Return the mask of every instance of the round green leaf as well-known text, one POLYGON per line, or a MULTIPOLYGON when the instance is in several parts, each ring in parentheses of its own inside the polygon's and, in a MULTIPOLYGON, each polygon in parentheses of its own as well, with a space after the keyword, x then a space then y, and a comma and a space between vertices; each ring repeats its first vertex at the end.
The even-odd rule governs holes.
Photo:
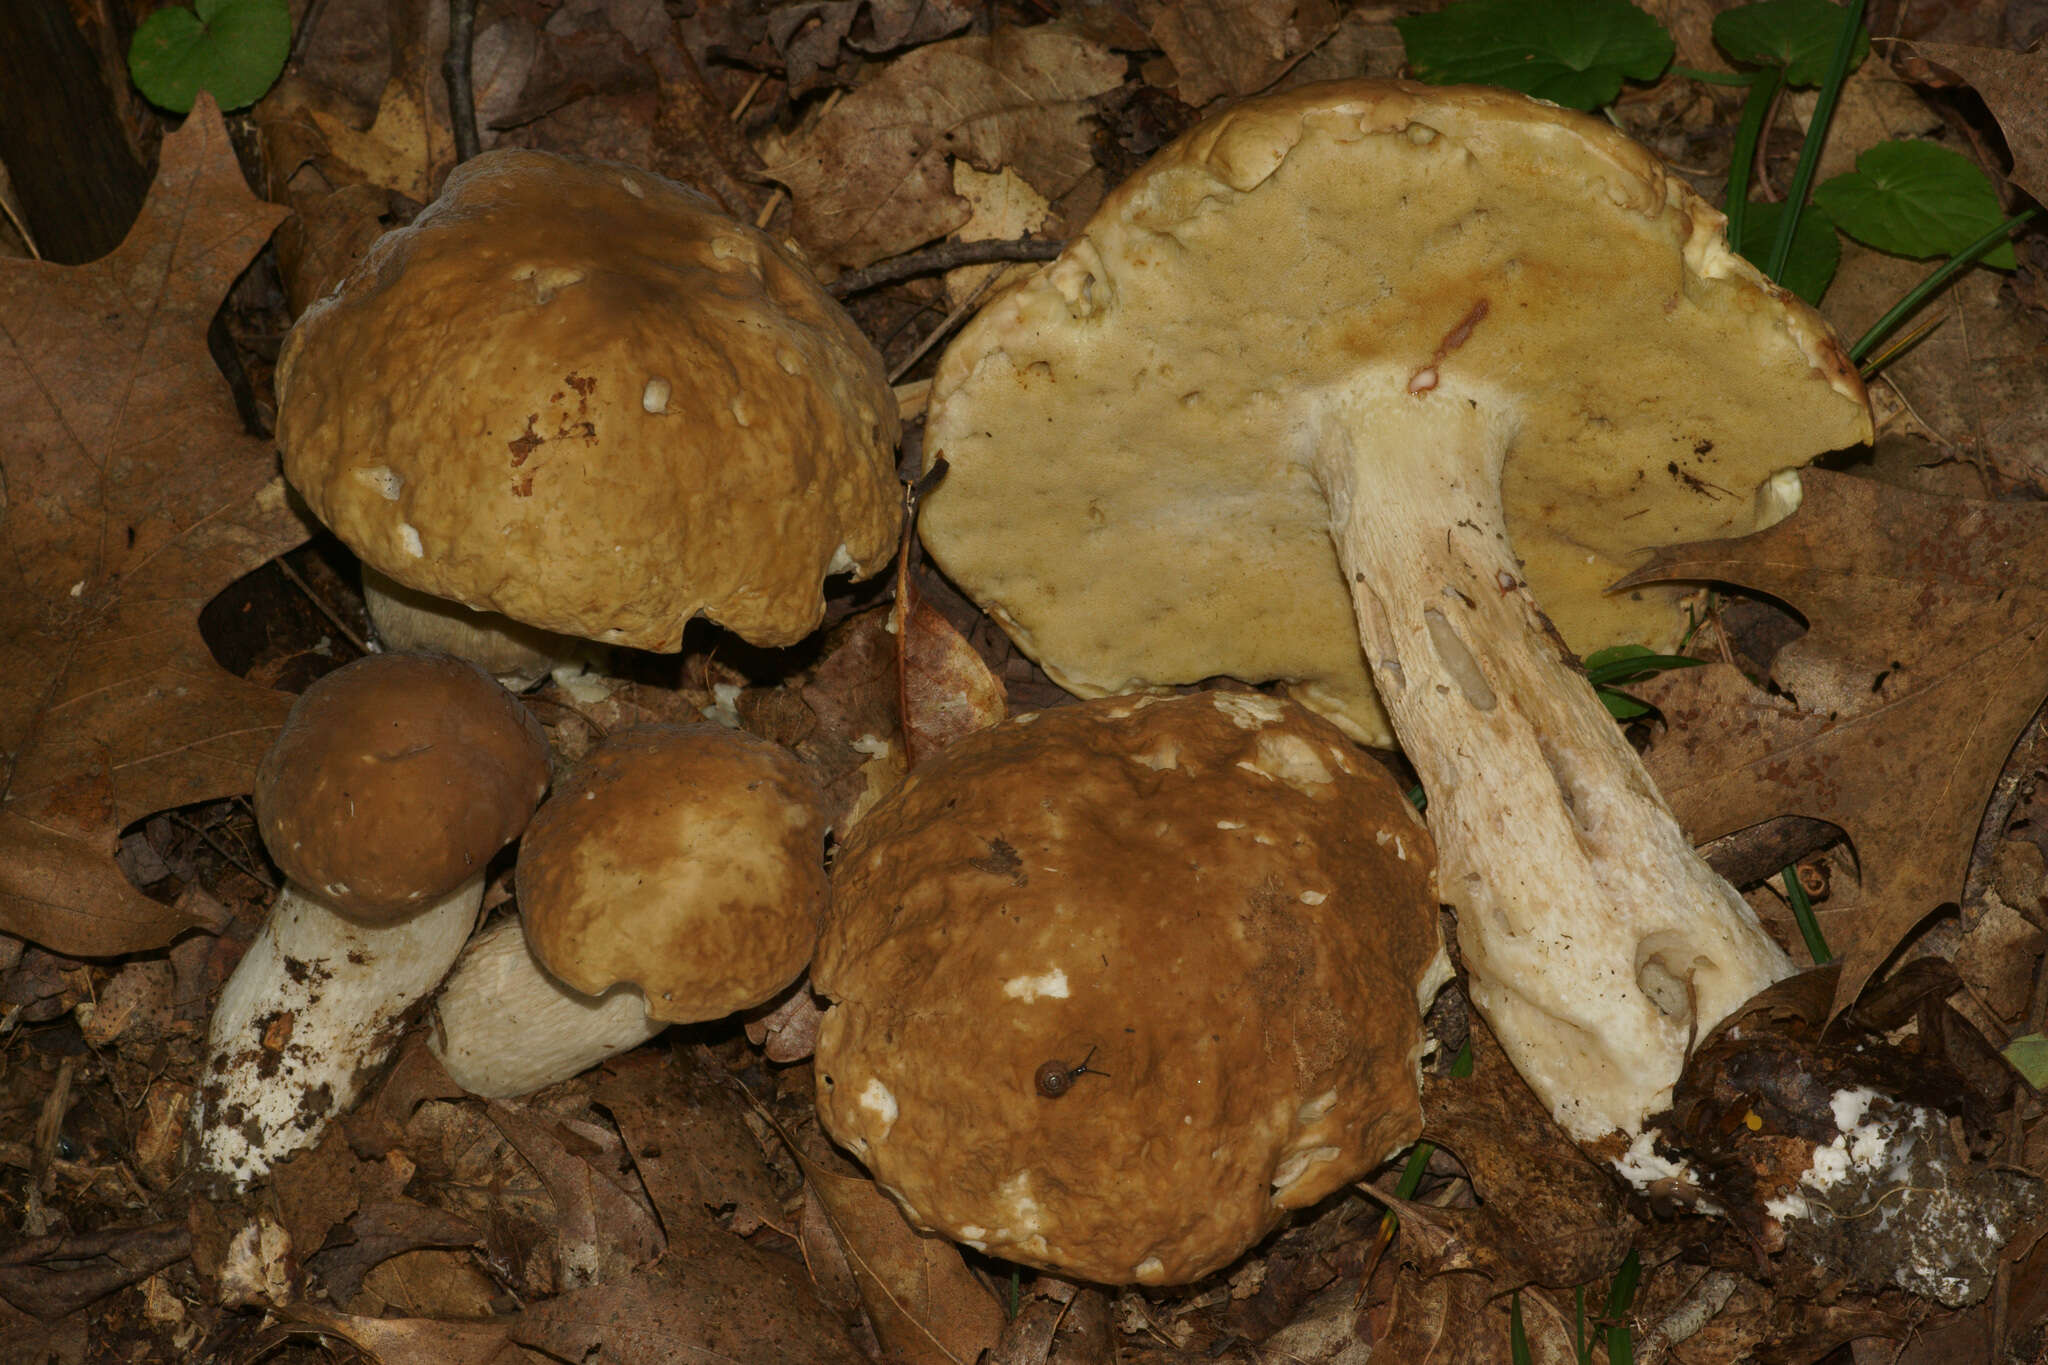
MULTIPOLYGON (((1832 280, 1840 261, 1840 243, 1829 214, 1817 204, 1809 204, 1803 211, 1794 233, 1791 251, 1779 283, 1810 304, 1817 304, 1832 280)), ((1785 210, 1785 204, 1752 203, 1748 206, 1738 251, 1761 270, 1769 256, 1785 210)))
POLYGON ((2048 1088, 2048 1038, 2039 1033, 2032 1033, 2013 1038, 2002 1051, 2005 1058, 2021 1075, 2029 1085, 2037 1090, 2048 1088))
MULTIPOLYGON (((1820 86, 1845 18, 1845 11, 1828 0, 1762 0, 1722 12, 1714 19, 1712 32, 1716 44, 1734 60, 1747 65, 1783 68, 1786 83, 1797 86, 1820 86)), ((1849 70, 1854 71, 1869 53, 1868 32, 1857 33, 1849 70)))
POLYGON ((209 90, 224 111, 251 106, 277 80, 289 55, 291 32, 289 0, 197 0, 197 11, 170 7, 153 13, 138 26, 127 57, 132 80, 150 103, 174 112, 189 112, 200 89, 209 90))
MULTIPOLYGON (((1877 144, 1858 157, 1855 170, 1832 178, 1814 189, 1814 201, 1824 205, 1842 231, 1860 242, 1885 252, 1916 258, 1953 255, 2005 220, 1991 181, 1973 161, 1948 148, 1925 141, 1893 141, 1877 144)), ((1983 263, 2003 270, 2017 267, 2017 257, 2009 241, 1983 256, 1983 263)))
POLYGON ((1437 12, 1394 19, 1417 77, 1436 84, 1478 83, 1502 86, 1585 111, 1614 101, 1624 79, 1647 81, 1656 78, 1670 62, 1674 50, 1672 38, 1657 21, 1625 0, 1553 0, 1536 5, 1523 0, 1461 0, 1437 12))

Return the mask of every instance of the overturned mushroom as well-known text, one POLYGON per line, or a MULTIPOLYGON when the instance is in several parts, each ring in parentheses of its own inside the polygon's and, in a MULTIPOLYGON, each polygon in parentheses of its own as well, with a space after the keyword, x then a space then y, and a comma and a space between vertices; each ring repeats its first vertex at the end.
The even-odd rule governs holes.
POLYGON ((799 761, 772 743, 720 726, 639 726, 611 736, 541 809, 522 842, 516 878, 525 934, 518 942, 501 926, 468 950, 437 1003, 432 1047, 456 1081, 477 1094, 522 1095, 575 1074, 654 1035, 668 1024, 716 1019, 773 997, 800 974, 809 960, 827 897, 822 796, 799 761))
POLYGON ((1111 1282, 1182 1283, 1230 1262, 1293 1210, 1354 1180, 1417 1136, 1421 1008, 1447 978, 1428 834, 1390 777, 1326 721, 1268 696, 1217 692, 1177 698, 1108 699, 1017 718, 962 739, 916 771, 852 829, 834 870, 834 902, 812 977, 830 999, 815 1053, 820 1118, 918 1222, 987 1252, 1077 1277, 1111 1282))
POLYGON ((330 1119, 350 1108, 397 1038, 406 1013, 440 982, 475 927, 487 861, 523 829, 548 784, 546 739, 521 705, 473 664, 438 656, 372 655, 327 674, 299 699, 259 770, 254 804, 265 844, 288 879, 266 923, 222 990, 209 1030, 208 1058, 193 1101, 193 1167, 202 1177, 243 1189, 291 1152, 316 1142, 330 1119))
POLYGON ((525 150, 497 150, 465 162, 412 225, 381 238, 333 296, 310 307, 295 325, 280 361, 278 438, 287 475, 315 512, 367 565, 407 587, 546 631, 654 650, 678 650, 684 625, 700 612, 757 644, 790 644, 821 620, 826 575, 873 572, 889 559, 901 519, 893 451, 899 421, 877 352, 796 259, 760 231, 725 217, 698 193, 645 171, 525 150))
POLYGON ((951 464, 920 525, 933 557, 1057 676, 1090 693, 1225 673, 1310 680, 1326 694, 1348 687, 1326 661, 1357 644, 1424 786, 1476 1001, 1520 1069, 1573 1135, 1633 1137, 1670 1096, 1689 1041, 1791 966, 1738 895, 1697 858, 1536 601, 1576 563, 1610 575, 1653 545, 1752 529, 1761 487, 1792 465, 1869 437, 1863 387, 1826 324, 1730 250, 1719 214, 1609 125, 1501 91, 1346 81, 1247 102, 1190 130, 1115 193, 1059 259, 981 314, 946 353, 934 385, 925 450, 951 464))

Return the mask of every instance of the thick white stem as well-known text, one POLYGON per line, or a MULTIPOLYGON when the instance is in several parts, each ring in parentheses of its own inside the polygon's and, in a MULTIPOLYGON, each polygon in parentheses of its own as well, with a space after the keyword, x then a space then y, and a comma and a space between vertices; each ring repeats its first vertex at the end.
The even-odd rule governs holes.
POLYGON ((265 924, 223 989, 210 1026, 208 1060, 195 1095, 191 1117, 193 1169, 242 1190, 288 1155, 317 1142, 330 1120, 352 1107, 401 1034, 405 1014, 440 983, 473 930, 484 890, 480 874, 397 924, 370 927, 340 914, 305 889, 288 883, 265 924))
POLYGON ((574 1076, 657 1035, 667 1024, 647 1018, 644 999, 636 988, 624 984, 593 998, 561 984, 532 957, 519 921, 506 919, 475 936, 436 1000, 429 1046, 453 1079, 471 1093, 492 1098, 517 1098, 574 1076))
POLYGON ((1580 1140, 1640 1132, 1646 1116, 1667 1105, 1691 1043, 1748 997, 1792 969, 1738 893, 1698 858, 1636 756, 1529 594, 1506 536, 1499 494, 1501 466, 1514 437, 1513 407, 1494 393, 1443 386, 1417 393, 1398 375, 1372 393, 1360 388, 1327 404, 1312 457, 1331 503, 1338 557, 1351 584, 1366 657, 1395 729, 1429 796, 1428 819, 1439 845, 1441 894, 1459 909, 1459 939, 1476 1003, 1517 1067, 1567 1130, 1580 1140))

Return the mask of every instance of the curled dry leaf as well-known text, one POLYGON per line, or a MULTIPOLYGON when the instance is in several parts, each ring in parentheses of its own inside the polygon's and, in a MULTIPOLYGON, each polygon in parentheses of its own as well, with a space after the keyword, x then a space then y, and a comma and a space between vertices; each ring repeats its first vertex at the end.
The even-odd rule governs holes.
POLYGON ((1172 62, 1177 76, 1177 94, 1184 103, 1199 107, 1220 96, 1242 97, 1267 88, 1337 29, 1337 12, 1326 0, 1172 0, 1149 22, 1152 35, 1172 62))
POLYGON ((1912 53, 1954 71, 1979 92, 2003 131, 2014 162, 2010 174, 2012 182, 2038 200, 2048 199, 2048 103, 2041 94, 2048 85, 2048 50, 2039 46, 2027 53, 1959 44, 1917 42, 1906 45, 1912 53))
POLYGON ((218 113, 204 96, 183 126, 164 141, 157 178, 135 224, 117 251, 82 268, 11 259, 0 263, 0 477, 0 767, 0 928, 69 955, 115 955, 159 946, 190 925, 185 916, 138 894, 113 862, 121 828, 157 810, 251 791, 255 768, 292 698, 234 677, 215 663, 197 628, 198 612, 220 589, 306 537, 286 500, 269 444, 246 434, 207 349, 206 330, 222 296, 285 213, 248 193, 218 113))
POLYGON ((1667 673, 1634 690, 1663 713, 1668 727, 1647 752, 1645 763, 1696 843, 1783 813, 1830 821, 1850 833, 1862 873, 1860 889, 1836 888, 1820 917, 1831 946, 1845 964, 1834 1007, 1843 1008, 1914 924, 1959 893, 1985 802, 2016 737, 2048 691, 2048 506, 1932 497, 1837 473, 1808 470, 1802 507, 1785 522, 1745 538, 1666 548, 1619 586, 1675 579, 1728 581, 1757 589, 1795 606, 1812 624, 1808 634, 1779 653, 1772 678, 1794 701, 1768 695, 1724 663, 1667 673))

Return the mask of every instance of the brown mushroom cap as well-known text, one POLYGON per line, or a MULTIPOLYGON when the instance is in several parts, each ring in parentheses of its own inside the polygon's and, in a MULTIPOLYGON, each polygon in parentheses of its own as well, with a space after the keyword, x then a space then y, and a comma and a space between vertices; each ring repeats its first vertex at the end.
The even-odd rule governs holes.
POLYGON ((901 517, 893 454, 899 424, 878 353, 795 258, 754 228, 727 218, 696 192, 641 170, 518 149, 475 157, 452 173, 441 196, 408 227, 384 236, 331 297, 306 310, 280 358, 278 438, 287 475, 313 509, 365 562, 409 587, 549 630, 654 650, 677 650, 686 621, 701 612, 758 644, 792 643, 822 617, 822 579, 831 572, 871 573, 893 550, 901 517))
POLYGON ((491 857, 522 831, 548 786, 547 742, 541 728, 520 703, 473 663, 442 656, 379 653, 355 661, 319 679, 299 698, 259 767, 253 803, 264 843, 286 876, 311 894, 369 923, 394 923, 417 905, 443 897, 482 870, 491 857))
MULTIPOLYGON (((1863 385, 1824 321, 1728 248, 1723 217, 1646 150, 1603 122, 1502 90, 1363 80, 1315 84, 1240 103, 1189 130, 1121 186, 1057 260, 981 312, 949 347, 934 379, 924 449, 951 467, 922 510, 918 530, 935 559, 1061 684, 1086 697, 1220 676, 1297 682, 1297 695, 1370 743, 1393 742, 1373 690, 1329 528, 1342 492, 1321 468, 1325 420, 1355 392, 1426 393, 1439 381, 1486 385, 1511 443, 1501 487, 1508 536, 1535 597, 1576 653, 1630 641, 1668 647, 1686 623, 1671 589, 1605 593, 1653 547, 1756 530, 1759 485, 1818 454, 1869 439, 1863 385)), ((1356 480, 1361 502, 1381 495, 1369 473, 1356 480)))
POLYGON ((1114 698, 1021 717, 963 739, 916 772, 853 828, 834 871, 834 906, 813 967, 813 983, 835 1001, 823 1021, 816 1056, 820 1118, 919 1222, 996 1255, 1101 1282, 1175 1283, 1195 1278, 1240 1255, 1282 1216, 1362 1175, 1419 1133, 1420 1006, 1446 978, 1430 837, 1392 779, 1328 723, 1268 696, 1217 692, 1177 698, 1114 698), (1046 1065, 1071 1083, 1054 1099, 1037 1084, 1046 1065))
POLYGON ((801 973, 810 957, 829 892, 824 866, 823 798, 803 765, 777 745, 721 726, 648 725, 612 734, 538 812, 522 844, 516 882, 528 941, 537 959, 561 981, 594 996, 623 981, 639 987, 650 1018, 679 1023, 717 1018, 769 999, 801 973))

